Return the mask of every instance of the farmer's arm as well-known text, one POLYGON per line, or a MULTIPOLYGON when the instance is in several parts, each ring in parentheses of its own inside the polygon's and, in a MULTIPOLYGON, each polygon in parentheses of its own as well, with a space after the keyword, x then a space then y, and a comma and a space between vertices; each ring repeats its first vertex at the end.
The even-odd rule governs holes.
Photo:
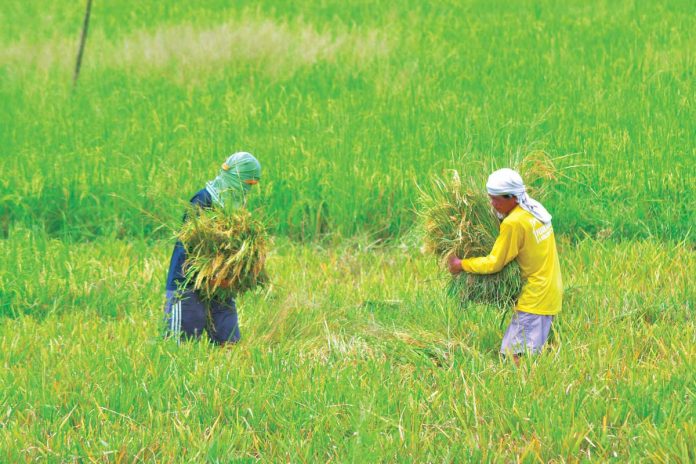
POLYGON ((182 223, 186 223, 188 221, 188 217, 190 213, 196 211, 198 208, 203 209, 208 209, 212 207, 212 199, 209 193, 204 189, 202 189, 193 196, 189 201, 189 206, 185 211, 182 219, 182 223))
POLYGON ((461 267, 463 271, 476 274, 489 274, 496 273, 502 270, 504 266, 517 257, 522 241, 522 230, 520 226, 515 227, 510 224, 503 222, 500 228, 500 232, 498 236, 491 252, 488 256, 465 259, 461 261, 461 267))

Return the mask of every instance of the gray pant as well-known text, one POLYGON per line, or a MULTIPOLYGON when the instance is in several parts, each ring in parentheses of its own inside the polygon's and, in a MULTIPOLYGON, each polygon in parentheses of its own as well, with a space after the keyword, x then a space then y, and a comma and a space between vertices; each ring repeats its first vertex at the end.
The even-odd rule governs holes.
POLYGON ((165 315, 165 321, 167 334, 181 337, 186 339, 193 338, 198 339, 205 330, 213 342, 220 344, 225 343, 236 343, 240 338, 240 334, 237 311, 234 299, 227 301, 212 301, 206 304, 201 300, 196 292, 188 290, 183 292, 168 291, 166 292, 165 315))
POLYGON ((534 353, 540 352, 548 338, 551 326, 553 320, 553 316, 541 315, 533 314, 521 311, 515 311, 503 338, 500 352, 505 355, 511 354, 534 353))

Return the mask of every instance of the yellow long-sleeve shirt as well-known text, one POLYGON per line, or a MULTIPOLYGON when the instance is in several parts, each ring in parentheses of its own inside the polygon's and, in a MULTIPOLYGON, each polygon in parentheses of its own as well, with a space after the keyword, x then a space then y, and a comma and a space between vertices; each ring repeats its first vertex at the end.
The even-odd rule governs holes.
POLYGON ((498 272, 513 259, 517 260, 521 270, 521 275, 525 282, 515 308, 517 310, 540 315, 554 315, 560 312, 562 303, 562 280, 554 233, 550 223, 545 225, 536 219, 532 214, 517 205, 501 223, 500 232, 489 256, 465 259, 461 261, 462 268, 465 272, 479 274, 490 274, 498 272))

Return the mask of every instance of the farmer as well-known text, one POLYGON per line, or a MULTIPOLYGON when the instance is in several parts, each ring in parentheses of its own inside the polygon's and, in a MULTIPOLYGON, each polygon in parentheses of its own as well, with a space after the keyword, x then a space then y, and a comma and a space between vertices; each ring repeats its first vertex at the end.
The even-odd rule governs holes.
POLYGON ((464 272, 476 274, 490 274, 498 272, 515 258, 521 268, 521 275, 525 282, 516 304, 514 314, 503 338, 501 352, 504 356, 511 355, 515 363, 519 365, 519 356, 525 353, 539 353, 547 340, 554 315, 560 313, 562 302, 562 279, 550 214, 541 204, 528 196, 521 176, 514 170, 507 168, 494 171, 489 177, 486 186, 491 203, 501 221, 500 232, 489 256, 461 259, 453 255, 448 258, 449 271, 453 274, 464 272))
MULTIPOLYGON (((210 320, 206 306, 197 292, 189 288, 182 288, 182 284, 185 280, 183 266, 186 259, 185 247, 177 240, 172 254, 166 284, 165 320, 168 334, 188 338, 198 338, 205 329, 213 342, 219 344, 234 343, 241 339, 235 302, 231 297, 229 301, 218 301, 214 300, 209 303, 210 311, 210 320)), ((196 193, 190 201, 192 205, 207 209, 215 205, 224 206, 229 204, 243 206, 246 202, 246 196, 252 186, 259 182, 261 170, 260 164, 254 156, 246 152, 238 152, 228 157, 222 165, 217 177, 206 184, 206 187, 196 193)), ((186 214, 182 220, 186 221, 186 214)))

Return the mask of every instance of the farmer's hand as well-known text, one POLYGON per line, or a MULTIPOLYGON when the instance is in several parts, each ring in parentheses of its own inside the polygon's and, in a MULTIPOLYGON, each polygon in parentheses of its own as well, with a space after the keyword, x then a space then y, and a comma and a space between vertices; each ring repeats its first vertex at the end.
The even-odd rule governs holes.
POLYGON ((453 254, 448 257, 448 268, 450 273, 453 274, 457 274, 461 272, 462 272, 461 260, 455 255, 453 254))

